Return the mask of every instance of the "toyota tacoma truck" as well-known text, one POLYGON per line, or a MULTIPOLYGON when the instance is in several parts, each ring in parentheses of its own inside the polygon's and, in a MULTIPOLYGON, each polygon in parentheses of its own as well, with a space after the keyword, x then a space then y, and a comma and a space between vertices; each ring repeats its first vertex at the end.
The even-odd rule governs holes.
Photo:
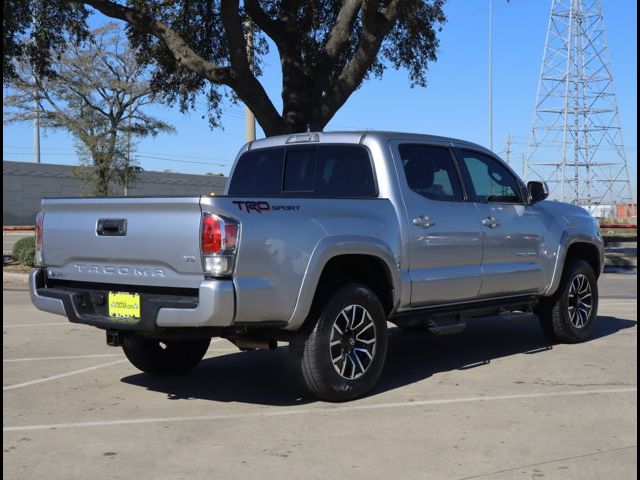
POLYGON ((466 141, 425 135, 368 131, 364 132, 312 132, 274 137, 248 143, 239 151, 223 196, 167 197, 45 198, 36 220, 36 252, 38 267, 30 273, 30 298, 38 309, 66 316, 70 321, 106 330, 107 344, 121 347, 133 366, 152 375, 180 374, 196 366, 205 355, 214 336, 228 339, 241 349, 276 348, 277 342, 288 343, 307 389, 320 400, 345 401, 364 395, 374 387, 386 363, 388 322, 408 330, 445 334, 460 331, 472 317, 538 315, 543 332, 553 341, 572 343, 587 339, 597 319, 598 278, 603 268, 603 243, 596 220, 582 207, 548 200, 544 182, 524 182, 490 150, 466 141))

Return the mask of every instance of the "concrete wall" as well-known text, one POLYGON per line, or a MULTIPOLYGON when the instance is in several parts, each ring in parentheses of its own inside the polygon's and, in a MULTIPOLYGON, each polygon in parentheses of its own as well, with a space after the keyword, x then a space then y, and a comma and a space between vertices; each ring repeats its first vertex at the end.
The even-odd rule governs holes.
MULTIPOLYGON (((80 181, 74 178, 71 173, 73 166, 24 162, 3 161, 3 225, 33 225, 42 197, 58 197, 81 196, 82 192, 80 181)), ((217 194, 223 193, 227 178, 219 176, 195 175, 145 171, 139 172, 136 183, 129 188, 129 195, 201 195, 213 192, 217 194)))

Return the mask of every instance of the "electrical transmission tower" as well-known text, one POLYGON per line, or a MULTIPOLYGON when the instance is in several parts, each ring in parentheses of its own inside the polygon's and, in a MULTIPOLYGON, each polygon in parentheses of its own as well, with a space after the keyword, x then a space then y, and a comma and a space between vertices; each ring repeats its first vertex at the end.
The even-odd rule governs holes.
POLYGON ((529 179, 541 179, 549 183, 552 198, 587 206, 632 202, 632 196, 613 80, 601 4, 601 0, 553 0, 546 40, 525 172, 529 179))

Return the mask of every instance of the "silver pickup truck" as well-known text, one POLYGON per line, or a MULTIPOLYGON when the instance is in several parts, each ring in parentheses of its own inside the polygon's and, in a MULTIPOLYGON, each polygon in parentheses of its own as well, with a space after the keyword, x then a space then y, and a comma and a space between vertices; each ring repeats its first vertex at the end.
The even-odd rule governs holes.
POLYGON ((598 299, 597 280, 603 269, 603 244, 596 221, 581 207, 545 200, 549 192, 543 182, 523 183, 509 167, 487 149, 465 141, 424 135, 367 131, 298 134, 264 139, 245 145, 239 153, 223 196, 181 197, 66 198, 44 199, 37 218, 36 255, 40 266, 30 274, 31 299, 37 308, 106 330, 108 344, 121 347, 132 364, 148 374, 177 374, 194 367, 206 354, 212 337, 225 337, 242 349, 275 348, 278 341, 288 342, 309 392, 321 399, 340 402, 361 396, 373 388, 381 373, 387 351, 387 321, 405 329, 442 334, 460 331, 469 318, 498 315, 538 315, 544 332, 555 342, 585 341, 596 322, 598 299))

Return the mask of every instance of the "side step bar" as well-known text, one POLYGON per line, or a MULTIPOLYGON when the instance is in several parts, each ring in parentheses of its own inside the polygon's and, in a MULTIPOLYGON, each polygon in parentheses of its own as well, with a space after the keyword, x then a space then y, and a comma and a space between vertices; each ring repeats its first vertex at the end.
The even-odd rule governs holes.
POLYGON ((459 316, 447 316, 447 318, 436 318, 439 316, 433 316, 428 322, 427 327, 429 332, 435 335, 445 335, 459 333, 463 331, 466 327, 466 324, 462 316, 458 315, 459 316))
POLYGON ((398 313, 389 317, 389 321, 403 327, 415 327, 422 326, 435 335, 443 335, 462 332, 466 326, 465 319, 496 316, 509 320, 517 320, 530 318, 538 302, 537 298, 529 296, 523 296, 506 299, 491 299, 472 303, 422 308, 398 313))

